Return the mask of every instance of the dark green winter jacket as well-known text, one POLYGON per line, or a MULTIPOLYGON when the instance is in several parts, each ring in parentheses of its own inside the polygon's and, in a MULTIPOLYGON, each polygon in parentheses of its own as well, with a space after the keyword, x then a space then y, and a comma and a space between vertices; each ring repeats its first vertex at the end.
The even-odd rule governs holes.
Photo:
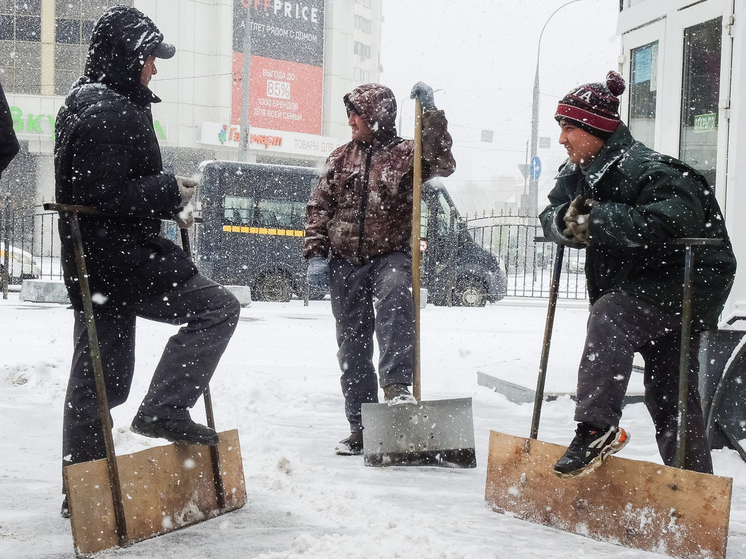
POLYGON ((652 150, 634 139, 626 126, 622 124, 607 141, 584 176, 578 165, 567 163, 560 168, 556 184, 549 196, 550 205, 540 215, 545 235, 555 241, 578 248, 584 248, 563 235, 565 213, 571 201, 579 194, 598 203, 590 211, 589 222, 590 244, 586 249, 586 277, 590 300, 594 302, 605 293, 620 291, 631 294, 670 312, 680 314, 682 309, 685 247, 670 244, 671 239, 696 237, 725 239, 724 245, 699 247, 694 249, 693 330, 701 330, 715 326, 731 288, 736 268, 736 263, 723 218, 714 194, 702 175, 680 161, 652 150))

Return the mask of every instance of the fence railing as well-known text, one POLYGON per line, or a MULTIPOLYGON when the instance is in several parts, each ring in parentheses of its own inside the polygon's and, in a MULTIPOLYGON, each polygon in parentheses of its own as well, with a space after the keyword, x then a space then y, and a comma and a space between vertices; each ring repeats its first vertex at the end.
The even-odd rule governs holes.
MULTIPOLYGON (((542 241, 543 233, 538 218, 525 216, 498 216, 496 217, 474 219, 467 222, 467 230, 476 243, 497 256, 507 275, 509 296, 522 297, 548 297, 550 288, 552 267, 556 253, 557 245, 553 242, 542 241)), ((587 299, 584 271, 585 255, 584 250, 565 250, 559 292, 559 297, 567 299, 587 299)))
MULTIPOLYGON (((467 231, 476 243, 496 256, 506 273, 508 282, 508 296, 537 298, 548 297, 550 286, 552 265, 556 252, 556 243, 536 241, 544 235, 537 218, 518 216, 500 216, 496 217, 474 219, 467 222, 467 231)), ((0 266, 4 266, 12 283, 20 283, 21 279, 34 278, 61 280, 60 247, 57 225, 58 215, 54 212, 45 212, 40 206, 21 212, 10 212, 6 206, 0 214, 0 266)), ((585 254, 583 250, 567 250, 564 257, 559 296, 566 299, 586 299, 584 266, 585 254)), ((166 223, 163 234, 175 240, 177 236, 174 223, 166 223)), ((194 259, 199 259, 199 244, 195 239, 191 246, 194 259)))

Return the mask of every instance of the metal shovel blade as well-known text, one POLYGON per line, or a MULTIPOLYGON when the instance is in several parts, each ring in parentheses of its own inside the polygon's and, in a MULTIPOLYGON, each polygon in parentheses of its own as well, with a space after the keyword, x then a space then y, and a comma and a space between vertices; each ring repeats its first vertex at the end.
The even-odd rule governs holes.
POLYGON ((416 404, 390 406, 386 404, 362 404, 364 462, 366 466, 436 466, 454 468, 476 468, 476 459, 471 398, 422 401, 416 404))

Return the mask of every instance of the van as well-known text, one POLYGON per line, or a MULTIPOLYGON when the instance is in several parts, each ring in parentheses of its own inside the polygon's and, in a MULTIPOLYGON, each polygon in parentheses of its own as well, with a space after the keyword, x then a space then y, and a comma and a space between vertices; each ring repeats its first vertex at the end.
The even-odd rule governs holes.
MULTIPOLYGON (((222 284, 251 286, 252 299, 263 301, 288 301, 292 296, 305 297, 307 261, 302 257, 307 201, 318 180, 318 170, 313 168, 225 161, 208 161, 199 166, 202 176, 198 195, 201 219, 196 242, 197 264, 203 274, 222 284)), ((488 301, 497 301, 506 295, 507 285, 505 274, 496 256, 475 243, 441 181, 433 179, 423 184, 422 205, 422 287, 427 288, 429 300, 438 306, 450 304, 468 306, 483 306, 488 301)), ((326 293, 312 290, 308 293, 313 300, 323 298, 326 293)))

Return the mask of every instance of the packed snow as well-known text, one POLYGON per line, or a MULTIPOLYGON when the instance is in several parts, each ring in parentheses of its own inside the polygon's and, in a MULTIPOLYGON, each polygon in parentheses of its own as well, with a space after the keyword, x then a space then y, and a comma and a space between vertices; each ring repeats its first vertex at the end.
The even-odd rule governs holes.
MULTIPOLYGON (((239 430, 248 499, 243 509, 126 548, 103 552, 101 557, 258 559, 325 558, 426 558, 430 559, 623 558, 663 557, 551 529, 493 512, 484 501, 489 430, 528 437, 533 404, 513 404, 503 395, 477 383, 478 371, 531 388, 535 388, 547 301, 510 299, 480 309, 429 307, 422 310, 422 398, 472 397, 478 466, 475 470, 414 467, 373 468, 364 466, 362 457, 335 456, 335 443, 348 434, 340 389, 333 320, 328 301, 253 304, 242 310, 241 321, 211 385, 218 428, 239 430)), ((60 453, 62 407, 72 349, 72 314, 66 305, 26 303, 15 292, 0 302, 0 406, 3 420, 0 432, 0 558, 66 558, 74 555, 69 521, 60 517, 61 489, 60 453)), ((168 336, 175 331, 173 327, 140 320, 135 380, 129 402, 113 411, 116 449, 119 455, 166 443, 134 435, 128 428, 168 336)), ((546 391, 562 392, 573 386, 587 318, 586 302, 562 302, 557 312, 546 391)), ((746 465, 733 450, 714 450, 715 473, 734 478, 728 558, 746 557, 746 465)), ((651 423, 643 403, 625 406, 623 424, 633 437, 620 456, 660 463, 651 423)), ((573 401, 566 397, 544 404, 539 438, 566 446, 574 434, 573 401)), ((194 419, 205 420, 200 402, 193 412, 194 419)), ((639 375, 633 375, 631 391, 640 385, 639 375)))

